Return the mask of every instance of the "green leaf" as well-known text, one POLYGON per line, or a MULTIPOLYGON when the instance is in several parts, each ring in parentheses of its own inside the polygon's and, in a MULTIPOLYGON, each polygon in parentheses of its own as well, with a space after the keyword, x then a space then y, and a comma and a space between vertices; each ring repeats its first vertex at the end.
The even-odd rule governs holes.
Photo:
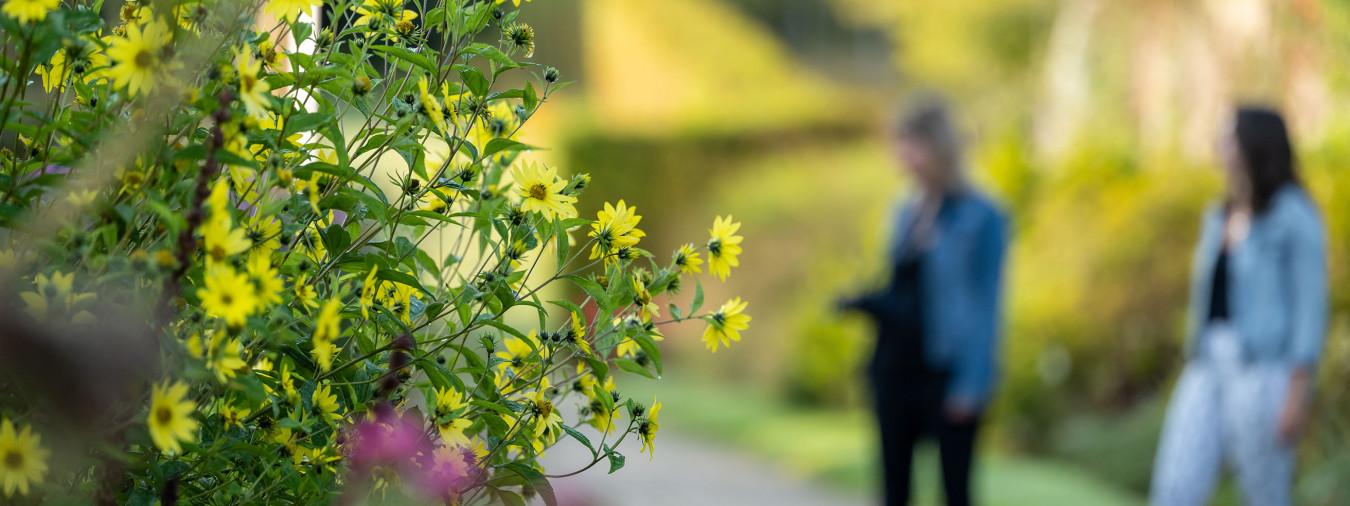
POLYGON ((465 86, 475 95, 481 97, 486 97, 491 84, 482 74, 479 70, 471 66, 463 64, 454 65, 456 71, 464 82, 465 86))
POLYGON ((691 317, 697 314, 698 311, 702 306, 704 302, 704 294, 701 282, 696 281, 696 287, 689 314, 691 317))
POLYGON ((546 478, 539 471, 518 462, 512 462, 501 466, 519 475, 526 480, 530 485, 539 495, 544 502, 546 506, 557 506, 557 500, 551 485, 546 478))
POLYGON ((376 45, 371 47, 372 50, 412 64, 424 70, 429 74, 435 75, 437 73, 435 65, 431 60, 424 55, 413 52, 407 49, 384 45, 376 45))
POLYGON ((575 429, 565 424, 560 424, 562 429, 569 435, 584 445, 587 449, 591 451, 593 457, 597 454, 591 442, 586 436, 575 429))
POLYGON ((488 142, 483 151, 482 158, 487 159, 499 152, 508 151, 517 151, 534 149, 529 145, 511 139, 503 138, 495 138, 488 142))
POLYGON ((284 135, 288 136, 295 133, 304 132, 315 131, 329 123, 333 118, 332 112, 315 112, 313 113, 299 113, 288 117, 285 122, 284 126, 285 130, 284 135))
POLYGON ((621 369, 625 371, 652 379, 656 379, 656 377, 648 370, 632 359, 622 358, 615 360, 615 364, 621 369))
POLYGON ((594 299, 599 307, 604 308, 608 307, 610 304, 608 296, 603 288, 596 282, 590 279, 575 275, 569 275, 564 277, 580 288, 589 296, 594 299))
POLYGON ((609 474, 612 474, 624 467, 626 459, 623 455, 616 451, 609 449, 607 454, 610 464, 609 474))

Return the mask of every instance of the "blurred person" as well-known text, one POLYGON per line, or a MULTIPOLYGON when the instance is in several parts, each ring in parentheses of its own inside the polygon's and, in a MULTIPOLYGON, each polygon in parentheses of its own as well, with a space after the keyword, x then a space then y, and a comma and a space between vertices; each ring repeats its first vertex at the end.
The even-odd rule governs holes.
POLYGON ((971 504, 970 481, 977 429, 996 382, 1000 326, 1002 269, 1007 238, 1006 218, 996 205, 967 181, 959 132, 941 99, 926 99, 902 115, 893 134, 895 153, 913 185, 914 192, 897 208, 887 259, 891 277, 881 290, 841 301, 840 308, 862 311, 874 320, 877 331, 876 348, 868 367, 881 443, 885 505, 903 505, 910 501, 912 457, 916 444, 927 435, 938 441, 944 493, 948 505, 971 504))
POLYGON ((1155 461, 1150 502, 1160 506, 1200 505, 1209 502, 1225 460, 1233 467, 1246 504, 1264 506, 1290 505, 1295 443, 1307 417, 1310 377, 1322 351, 1327 314, 1326 247, 1322 223, 1315 205, 1300 184, 1291 143, 1280 113, 1266 108, 1245 107, 1238 110, 1231 128, 1220 138, 1220 154, 1226 186, 1225 198, 1206 213, 1194 259, 1188 322, 1187 361, 1174 390, 1155 461))

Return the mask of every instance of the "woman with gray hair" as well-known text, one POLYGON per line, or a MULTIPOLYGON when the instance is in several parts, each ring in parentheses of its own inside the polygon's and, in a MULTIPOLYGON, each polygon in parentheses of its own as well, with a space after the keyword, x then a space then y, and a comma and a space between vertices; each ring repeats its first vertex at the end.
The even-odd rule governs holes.
POLYGON ((929 99, 903 113, 893 136, 896 153, 915 189, 898 209, 887 258, 892 274, 883 289, 841 302, 842 307, 867 313, 876 323, 877 343, 868 371, 881 438, 886 505, 907 504, 910 498, 912 453, 916 444, 926 435, 938 440, 945 498, 948 505, 971 504, 969 485, 977 428, 997 382, 1002 273, 1007 239, 1007 219, 996 205, 966 181, 960 134, 941 100, 929 99))

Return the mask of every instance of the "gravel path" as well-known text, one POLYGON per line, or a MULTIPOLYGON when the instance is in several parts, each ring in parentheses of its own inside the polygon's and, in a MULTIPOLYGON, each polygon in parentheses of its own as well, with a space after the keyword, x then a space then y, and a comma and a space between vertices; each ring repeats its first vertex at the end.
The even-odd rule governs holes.
MULTIPOLYGON (((766 462, 714 443, 664 430, 657 437, 656 458, 651 460, 639 451, 639 444, 632 436, 618 448, 627 458, 625 467, 613 475, 608 475, 608 462, 602 462, 580 475, 551 480, 561 506, 586 506, 745 505, 766 504, 787 506, 808 505, 848 506, 870 504, 866 499, 841 494, 794 477, 766 462)), ((589 451, 570 438, 550 450, 543 460, 547 470, 555 474, 569 472, 581 467, 590 460, 589 451)), ((582 430, 593 441, 599 441, 598 432, 582 430)))

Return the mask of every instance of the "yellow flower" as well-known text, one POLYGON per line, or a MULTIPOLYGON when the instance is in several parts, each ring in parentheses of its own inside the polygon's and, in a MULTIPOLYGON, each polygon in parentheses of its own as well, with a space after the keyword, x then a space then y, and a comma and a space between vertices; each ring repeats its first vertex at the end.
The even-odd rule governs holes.
POLYGON ((233 228, 227 220, 213 219, 201 227, 205 252, 210 263, 222 262, 230 257, 248 250, 252 244, 246 231, 240 228, 233 228))
POLYGON ((588 356, 593 356, 594 353, 589 343, 586 339, 586 324, 582 318, 576 311, 570 312, 571 320, 571 324, 566 336, 569 342, 570 342, 588 356))
POLYGON ((50 452, 41 445, 40 436, 32 432, 31 427, 26 425, 19 431, 10 419, 4 418, 0 423, 0 482, 6 497, 12 496, 16 491, 21 495, 28 495, 29 486, 41 484, 48 470, 47 462, 50 452))
POLYGON ((401 22, 410 22, 418 17, 416 12, 402 8, 403 4, 402 0, 364 0, 356 9, 361 15, 353 22, 355 26, 370 24, 371 21, 380 20, 385 17, 393 21, 392 25, 401 22))
POLYGON ((514 337, 507 338, 504 342, 505 350, 496 352, 496 356, 504 361, 498 365, 499 370, 508 371, 520 375, 535 354, 535 349, 541 346, 537 339, 535 331, 531 331, 526 340, 514 337))
POLYGON ((13 18, 22 23, 27 23, 41 21, 45 18, 48 13, 59 6, 61 0, 6 0, 3 6, 2 10, 4 14, 13 18))
POLYGON ((157 84, 160 72, 164 66, 160 60, 164 54, 164 50, 170 42, 171 32, 162 20, 155 20, 142 27, 134 23, 127 23, 125 36, 113 39, 107 53, 115 64, 107 73, 117 87, 127 87, 129 93, 134 96, 153 91, 157 84))
POLYGON ((722 305, 716 312, 704 318, 708 324, 703 334, 703 340, 710 351, 716 352, 719 344, 723 347, 730 347, 731 342, 738 342, 740 338, 740 332, 748 328, 751 317, 743 313, 748 304, 739 297, 735 297, 722 305))
POLYGON ((227 428, 231 426, 243 429, 242 421, 251 413, 245 408, 240 408, 221 400, 218 412, 227 428))
POLYGON ((264 13, 276 19, 290 22, 298 19, 300 14, 307 14, 311 13, 322 4, 322 0, 269 0, 263 8, 264 13))
POLYGON ((258 302, 255 291, 248 277, 238 273, 231 267, 224 263, 208 268, 205 281, 205 287, 198 291, 202 309, 209 315, 221 318, 231 327, 242 326, 247 317, 256 309, 258 302))
POLYGON ((439 388, 435 391, 436 413, 438 415, 450 414, 463 408, 467 405, 464 395, 454 388, 451 387, 447 388, 439 388))
POLYGON ((164 383, 153 386, 151 404, 148 416, 148 423, 151 439, 157 447, 166 453, 173 454, 181 451, 181 443, 194 441, 199 422, 191 417, 196 408, 195 404, 187 398, 188 386, 180 380, 170 383, 167 379, 164 383))
POLYGON ((470 443, 469 437, 464 434, 464 430, 472 425, 471 420, 464 418, 454 418, 444 423, 438 424, 438 431, 442 441, 446 446, 457 447, 467 447, 470 443))
POLYGON ((433 123, 438 131, 445 136, 448 132, 446 119, 442 105, 437 97, 428 91, 428 82, 425 76, 419 80, 418 85, 422 110, 433 123))
POLYGON ((311 401, 314 407, 318 409, 323 416, 325 420, 332 421, 340 420, 343 416, 340 412, 341 406, 336 395, 331 392, 330 386, 325 384, 320 386, 315 389, 311 397, 311 401))
POLYGON ((341 303, 338 299, 329 299, 324 305, 315 321, 316 328, 313 335, 314 355, 322 370, 326 372, 331 369, 332 357, 337 348, 333 343, 339 335, 340 331, 341 317, 340 313, 341 303))
POLYGON ((308 283, 308 279, 306 275, 301 275, 293 278, 293 292, 296 298, 305 308, 312 309, 319 307, 317 299, 317 293, 313 286, 308 283))
POLYGON ((592 260, 604 257, 607 264, 617 260, 616 253, 623 249, 634 247, 646 233, 636 227, 642 217, 636 214, 636 206, 630 207, 621 199, 615 206, 605 202, 603 209, 598 212, 596 221, 592 223, 592 230, 588 235, 595 241, 590 254, 592 260))
POLYGON ((384 288, 380 298, 380 303, 391 311, 399 316, 403 323, 407 324, 411 324, 411 300, 415 290, 413 287, 399 283, 388 283, 384 288))
POLYGON ((193 357, 205 360, 208 369, 214 372, 219 382, 226 383, 236 375, 239 370, 247 367, 247 363, 242 358, 242 345, 237 339, 225 340, 226 333, 210 331, 208 339, 204 340, 197 334, 192 335, 187 341, 187 349, 193 357))
POLYGON ((516 22, 503 27, 502 31, 505 38, 511 45, 513 50, 518 51, 526 58, 530 58, 534 55, 535 47, 535 34, 534 30, 530 25, 520 22, 516 22))
POLYGON ((280 248, 281 221, 273 216, 262 213, 258 213, 252 217, 247 225, 247 237, 253 243, 254 251, 259 254, 269 255, 280 248))
MULTIPOLYGON (((262 64, 252 58, 252 51, 247 48, 242 48, 235 51, 236 69, 239 86, 239 99, 244 105, 249 114, 256 116, 264 116, 269 108, 270 86, 258 76, 262 64)), ((269 6, 278 2, 272 1, 269 6)))
POLYGON ((715 220, 713 227, 709 231, 710 237, 707 243, 707 248, 709 252, 709 269, 712 274, 724 281, 729 275, 732 268, 739 266, 738 256, 742 250, 740 245, 744 237, 735 234, 740 227, 740 223, 734 222, 732 217, 728 216, 724 218, 719 216, 715 220))
POLYGON ((696 274, 701 272, 701 266, 703 262, 699 253, 692 244, 687 243, 675 251, 673 261, 674 265, 684 274, 696 274))
MULTIPOLYGON (((513 4, 515 7, 519 7, 521 2, 521 0, 510 0, 513 4)), ((506 2, 508 0, 495 0, 496 5, 500 5, 506 2)), ((533 1, 531 0, 525 0, 527 3, 533 1)))
POLYGON ((654 439, 659 429, 658 419, 662 404, 654 401, 654 403, 647 414, 638 425, 638 431, 641 441, 641 451, 649 454, 649 459, 654 457, 654 439))
POLYGON ((52 303, 55 302, 64 314, 75 313, 72 317, 72 322, 79 324, 91 323, 94 319, 92 314, 84 310, 76 310, 77 305, 95 298, 94 293, 84 292, 75 292, 74 287, 74 273, 63 273, 55 270, 50 276, 43 274, 36 275, 34 281, 36 291, 27 291, 20 294, 21 299, 25 302, 25 311, 35 319, 44 320, 52 317, 52 303))
POLYGON ((567 183, 558 177, 555 168, 527 161, 513 170, 513 176, 522 200, 521 209, 526 212, 538 212, 547 219, 577 217, 577 212, 574 206, 576 198, 562 193, 567 183))
POLYGON ((369 319, 369 308, 373 306, 379 283, 376 278, 378 270, 378 266, 372 265, 371 270, 363 282, 361 295, 359 299, 359 303, 361 310, 363 319, 369 319))
POLYGON ((283 283, 278 272, 271 264, 270 255, 266 254, 255 253, 249 257, 247 264, 247 270, 254 287, 258 304, 263 308, 281 302, 281 292, 283 288, 283 283))

